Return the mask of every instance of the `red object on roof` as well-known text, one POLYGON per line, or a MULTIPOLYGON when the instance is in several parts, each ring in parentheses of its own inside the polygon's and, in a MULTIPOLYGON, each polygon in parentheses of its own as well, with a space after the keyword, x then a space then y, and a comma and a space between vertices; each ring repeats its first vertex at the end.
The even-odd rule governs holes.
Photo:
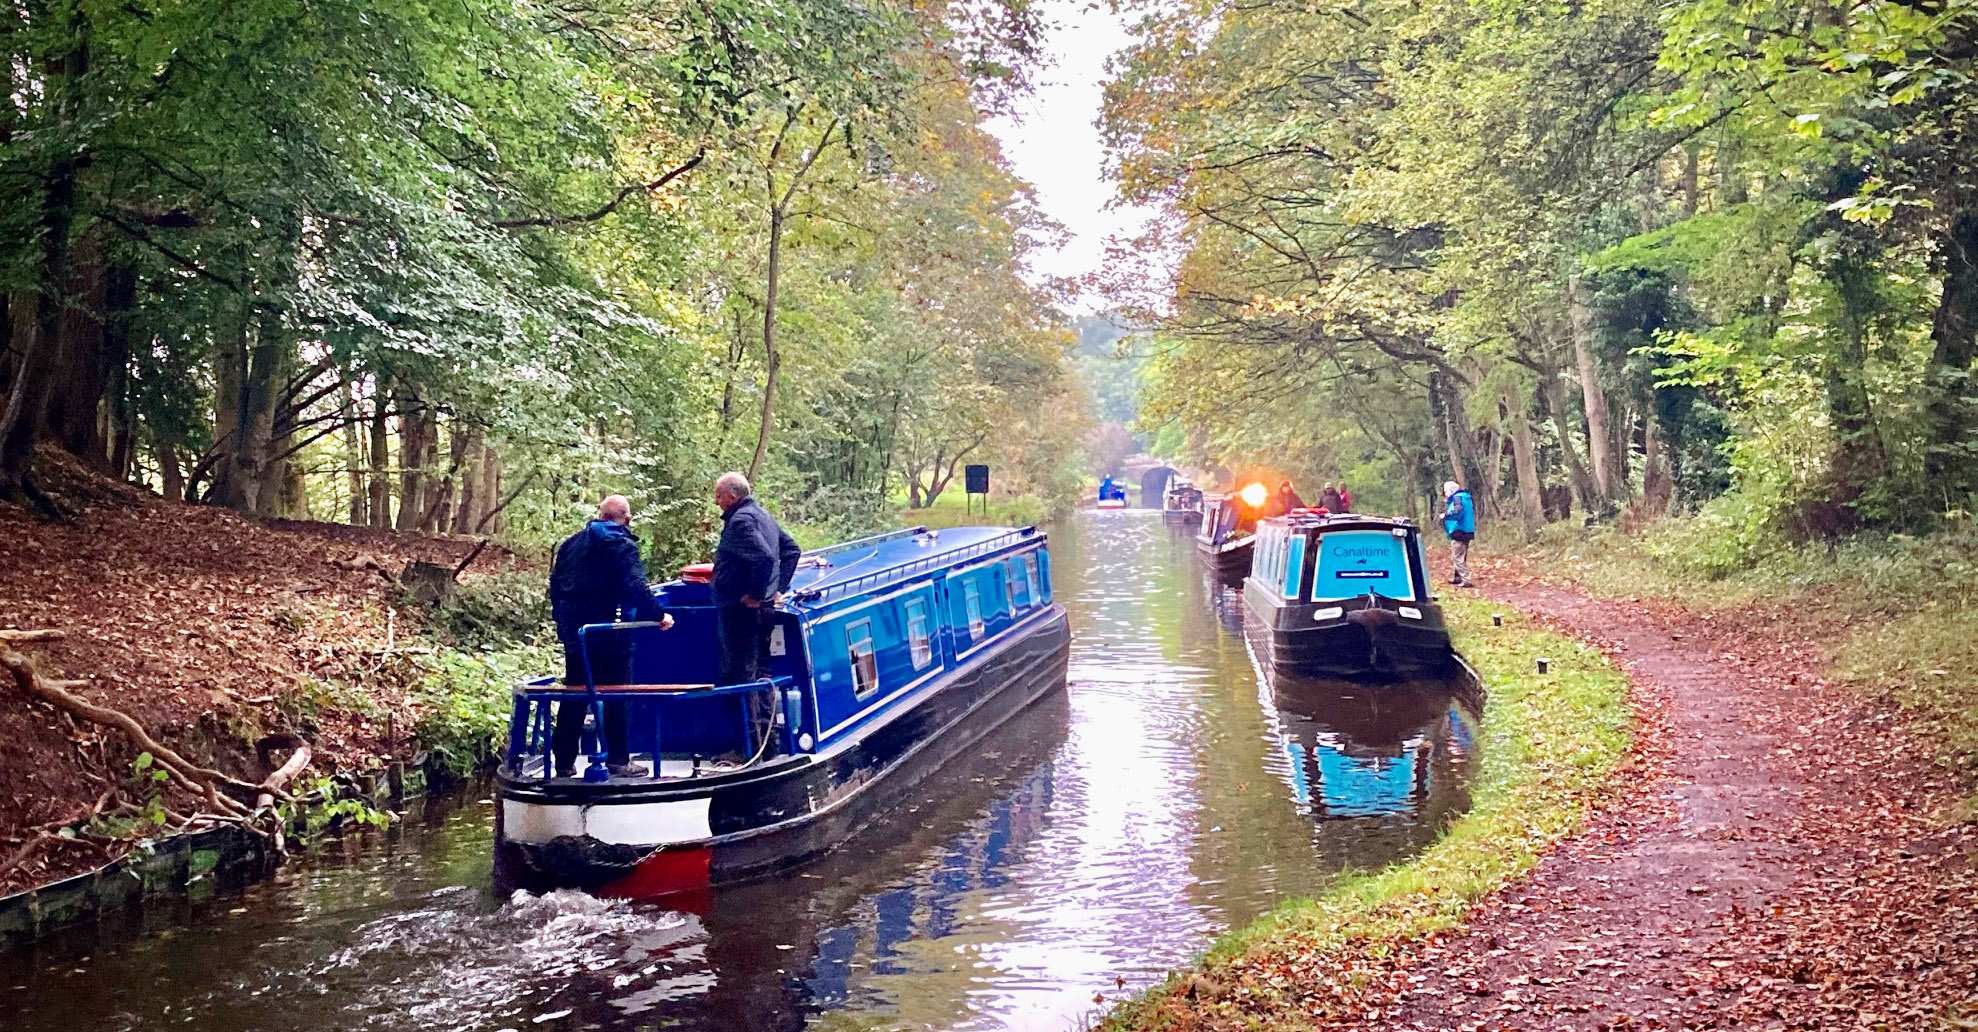
POLYGON ((707 562, 684 564, 679 571, 679 576, 682 581, 689 583, 710 583, 712 578, 713 564, 707 562))

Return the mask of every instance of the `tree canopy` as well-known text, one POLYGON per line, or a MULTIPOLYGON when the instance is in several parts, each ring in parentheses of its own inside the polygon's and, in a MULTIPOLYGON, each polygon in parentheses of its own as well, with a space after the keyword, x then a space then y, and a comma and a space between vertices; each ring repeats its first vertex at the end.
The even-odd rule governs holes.
POLYGON ((1026 490, 1062 490, 1074 423, 1033 423, 1076 388, 1065 372, 1071 338, 1052 298, 1025 283, 1026 249, 1045 223, 981 122, 1028 85, 1041 27, 1032 5, 758 0, 344 4, 280 0, 232 4, 25 0, 4 15, 13 103, 0 113, 0 224, 16 245, 0 256, 7 348, 0 360, 0 495, 57 507, 35 487, 34 447, 53 443, 106 473, 255 515, 313 517, 428 531, 552 530, 606 488, 631 494, 673 554, 700 538, 704 488, 720 468, 746 468, 798 516, 848 528, 875 520, 889 498, 938 476, 956 454, 994 454, 1026 490))
POLYGON ((1973 67, 1978 5, 1970 2, 1640 2, 1146 3, 1135 46, 1115 62, 1103 127, 1123 196, 1167 209, 1149 244, 1181 256, 1171 289, 1142 302, 1163 343, 1142 422, 1175 429, 1201 464, 1268 464, 1289 474, 1353 478, 1357 494, 1397 508, 1449 476, 1472 487, 1485 513, 1532 528, 1575 507, 1595 516, 1695 504, 1733 487, 1751 526, 1804 536, 1922 525, 1971 512, 1978 497, 1978 385, 1972 381, 1978 294, 1978 208, 1974 208, 1973 67))

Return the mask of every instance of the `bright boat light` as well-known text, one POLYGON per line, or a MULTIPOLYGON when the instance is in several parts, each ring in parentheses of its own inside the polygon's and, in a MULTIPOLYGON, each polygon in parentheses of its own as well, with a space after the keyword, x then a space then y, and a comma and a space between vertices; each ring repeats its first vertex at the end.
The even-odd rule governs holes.
POLYGON ((1417 620, 1422 619, 1422 613, 1419 608, 1407 606, 1402 606, 1397 608, 1398 614, 1405 618, 1417 620))
POLYGON ((1254 482, 1241 490, 1240 497, 1251 508, 1260 508, 1268 497, 1268 490, 1261 482, 1254 482))
POLYGON ((1318 609, 1313 614, 1314 622, 1340 618, 1344 615, 1343 607, 1334 606, 1318 609))

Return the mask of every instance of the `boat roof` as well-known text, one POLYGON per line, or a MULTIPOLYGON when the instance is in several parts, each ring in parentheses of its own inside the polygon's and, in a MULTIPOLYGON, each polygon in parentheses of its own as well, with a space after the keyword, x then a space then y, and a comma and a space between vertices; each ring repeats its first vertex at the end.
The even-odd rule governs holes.
POLYGON ((1260 523, 1280 523, 1296 529, 1317 527, 1328 529, 1344 529, 1349 526, 1378 527, 1383 529, 1404 528, 1412 532, 1418 529, 1414 521, 1403 517, 1390 517, 1350 513, 1328 513, 1313 509, 1296 509, 1287 514, 1266 518, 1260 523))
POLYGON ((969 526, 932 530, 920 525, 806 552, 803 563, 792 582, 791 593, 798 601, 817 601, 834 596, 873 591, 933 569, 958 565, 968 560, 1045 539, 1036 527, 969 526))

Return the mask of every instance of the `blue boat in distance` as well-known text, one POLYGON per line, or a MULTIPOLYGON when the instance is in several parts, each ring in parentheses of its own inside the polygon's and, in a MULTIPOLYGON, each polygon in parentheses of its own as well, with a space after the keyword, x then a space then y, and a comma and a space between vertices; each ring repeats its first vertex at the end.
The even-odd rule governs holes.
POLYGON ((1127 507, 1127 487, 1109 475, 1103 478, 1098 490, 1096 507, 1102 509, 1121 509, 1127 507))
POLYGON ((716 611, 705 579, 677 579, 653 588, 676 624, 598 624, 582 629, 586 641, 610 634, 633 636, 632 684, 564 687, 548 676, 515 686, 507 755, 497 778, 496 877, 508 888, 578 887, 607 894, 644 897, 696 891, 784 867, 829 849, 899 800, 918 780, 1066 681, 1070 634, 1066 612, 1052 597, 1047 539, 1034 528, 967 527, 936 531, 915 527, 808 552, 783 604, 770 614, 770 663, 766 679, 740 685, 717 685, 716 611), (557 704, 589 705, 593 711, 576 777, 554 777, 549 743, 557 704), (605 702, 624 705, 636 777, 609 777, 595 733, 605 702))
POLYGON ((1269 662, 1277 669, 1316 674, 1395 676, 1444 673, 1458 662, 1443 617, 1430 592, 1428 569, 1417 526, 1409 520, 1349 514, 1333 515, 1320 510, 1297 510, 1263 520, 1257 526, 1251 568, 1243 593, 1251 617, 1265 633, 1263 641, 1269 662))

